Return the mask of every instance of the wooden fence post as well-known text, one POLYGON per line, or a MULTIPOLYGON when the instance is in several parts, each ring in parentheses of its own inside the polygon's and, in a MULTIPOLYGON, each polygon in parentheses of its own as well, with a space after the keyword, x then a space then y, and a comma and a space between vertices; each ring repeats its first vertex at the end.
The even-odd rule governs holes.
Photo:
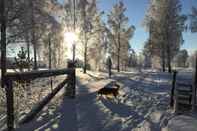
POLYGON ((14 97, 12 80, 8 79, 7 78, 5 83, 6 85, 5 91, 6 89, 6 96, 7 112, 7 127, 8 131, 13 131, 14 129, 14 97))
POLYGON ((66 88, 66 96, 70 97, 71 98, 75 98, 75 90, 76 86, 75 88, 76 84, 76 80, 75 82, 76 74, 75 67, 73 62, 69 61, 68 64, 68 68, 72 70, 73 71, 69 74, 68 75, 68 84, 66 88))
POLYGON ((177 70, 173 71, 173 77, 172 86, 171 93, 170 106, 173 107, 174 103, 174 97, 175 89, 176 79, 177 71, 175 71, 177 70))
POLYGON ((71 93, 72 96, 70 97, 75 98, 76 90, 76 71, 74 66, 72 74, 72 95, 71 93))

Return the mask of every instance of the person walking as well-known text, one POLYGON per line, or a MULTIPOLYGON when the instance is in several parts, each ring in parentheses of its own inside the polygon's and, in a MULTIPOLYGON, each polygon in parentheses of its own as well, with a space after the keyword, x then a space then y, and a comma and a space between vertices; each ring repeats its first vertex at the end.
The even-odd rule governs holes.
POLYGON ((112 63, 111 58, 112 57, 108 56, 107 61, 107 65, 109 78, 111 78, 111 77, 112 71, 111 73, 112 63))

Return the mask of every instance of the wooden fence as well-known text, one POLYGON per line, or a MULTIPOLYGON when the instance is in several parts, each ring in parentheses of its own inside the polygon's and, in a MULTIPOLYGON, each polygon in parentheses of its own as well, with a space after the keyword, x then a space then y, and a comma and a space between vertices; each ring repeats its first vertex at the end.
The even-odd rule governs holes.
POLYGON ((175 107, 175 109, 178 110, 179 104, 179 103, 191 106, 193 108, 191 108, 193 112, 197 110, 196 96, 197 90, 197 55, 196 57, 196 62, 195 67, 194 71, 195 70, 193 78, 193 82, 188 84, 184 83, 184 80, 181 84, 179 81, 178 83, 176 79, 178 71, 177 73, 177 71, 173 71, 173 76, 171 92, 170 105, 172 107, 176 106, 175 107), (179 89, 180 87, 185 87, 180 89, 179 89), (176 104, 175 102, 176 99, 176 104))
POLYGON ((45 97, 34 107, 33 106, 32 110, 18 123, 21 124, 28 122, 33 119, 36 115, 36 114, 40 112, 43 108, 67 83, 66 90, 66 95, 70 97, 70 98, 74 98, 75 96, 75 69, 73 65, 71 65, 67 67, 69 68, 63 69, 48 70, 34 71, 27 72, 11 73, 6 73, 5 76, 5 81, 6 87, 5 89, 6 93, 7 113, 7 127, 8 131, 13 131, 14 129, 14 101, 13 82, 16 81, 27 81, 32 80, 37 78, 41 78, 54 76, 63 75, 67 75, 63 81, 49 94, 45 97))

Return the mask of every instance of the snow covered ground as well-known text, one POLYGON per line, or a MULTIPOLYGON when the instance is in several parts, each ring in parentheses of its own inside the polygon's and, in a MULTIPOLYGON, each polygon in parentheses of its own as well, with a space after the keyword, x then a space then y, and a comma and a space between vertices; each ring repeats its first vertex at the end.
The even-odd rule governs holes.
MULTIPOLYGON (((29 130, 42 131, 162 131, 171 131, 172 127, 175 127, 172 120, 177 118, 172 109, 170 109, 169 104, 171 84, 171 75, 167 73, 160 73, 156 71, 148 70, 140 72, 126 72, 118 73, 114 74, 111 79, 107 79, 107 74, 103 73, 90 72, 86 75, 82 74, 82 73, 79 69, 77 72, 77 87, 76 92, 77 94, 76 99, 70 99, 63 96, 63 89, 55 98, 32 122, 28 123, 17 128, 17 131, 25 131, 29 130), (117 80, 121 86, 120 90, 120 94, 117 99, 110 97, 98 97, 96 91, 112 80, 117 80)), ((188 80, 191 76, 191 71, 186 73, 188 80)))
POLYGON ((169 121, 168 126, 167 126, 165 131, 196 131, 197 129, 197 115, 195 114, 187 114, 185 115, 179 115, 173 118, 169 121))

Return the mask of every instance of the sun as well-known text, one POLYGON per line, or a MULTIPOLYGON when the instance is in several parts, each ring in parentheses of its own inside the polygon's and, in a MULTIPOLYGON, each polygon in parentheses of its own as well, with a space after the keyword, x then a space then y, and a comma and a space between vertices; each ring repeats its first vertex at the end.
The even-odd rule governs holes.
POLYGON ((75 33, 73 32, 65 32, 64 35, 65 41, 69 44, 74 44, 75 41, 77 41, 77 37, 75 33))
POLYGON ((66 46, 68 50, 67 49, 67 53, 66 53, 68 58, 72 58, 73 50, 73 46, 77 46, 76 45, 78 41, 78 38, 75 32, 65 32, 64 35, 64 43, 66 46))

